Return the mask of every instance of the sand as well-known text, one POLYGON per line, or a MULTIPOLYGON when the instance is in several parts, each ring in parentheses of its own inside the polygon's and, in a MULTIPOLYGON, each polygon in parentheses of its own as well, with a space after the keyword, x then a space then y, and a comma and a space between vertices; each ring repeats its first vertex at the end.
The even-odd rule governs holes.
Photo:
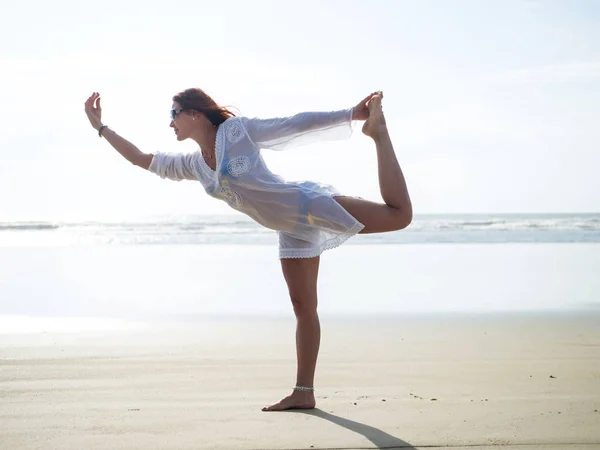
POLYGON ((279 449, 464 448, 583 449, 600 448, 600 315, 566 316, 519 315, 505 316, 407 316, 357 320, 323 318, 323 340, 317 376, 317 409, 309 412, 264 413, 259 408, 289 393, 295 375, 293 321, 280 319, 209 320, 143 330, 82 333, 0 334, 0 449, 279 449))

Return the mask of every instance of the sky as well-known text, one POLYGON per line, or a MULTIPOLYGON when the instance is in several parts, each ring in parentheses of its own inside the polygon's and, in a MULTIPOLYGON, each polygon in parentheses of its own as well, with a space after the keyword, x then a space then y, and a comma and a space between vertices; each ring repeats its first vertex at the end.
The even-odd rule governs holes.
MULTIPOLYGON (((3 3, 0 22, 0 221, 17 219, 104 218, 176 214, 238 214, 224 203, 207 196, 199 183, 166 181, 127 162, 92 129, 84 113, 84 101, 94 90, 102 94, 103 122, 146 152, 195 152, 195 142, 177 143, 168 116, 174 94, 188 87, 201 87, 219 103, 236 107, 240 114, 253 117, 287 116, 298 112, 346 109, 374 90, 384 91, 384 110, 396 152, 407 180, 415 213, 572 212, 600 212, 600 1, 462 1, 343 0, 269 1, 104 1, 99 4, 70 0, 3 3)), ((349 140, 311 145, 279 152, 262 151, 271 170, 290 180, 310 179, 334 185, 345 194, 380 201, 374 143, 360 133, 360 123, 349 140)))

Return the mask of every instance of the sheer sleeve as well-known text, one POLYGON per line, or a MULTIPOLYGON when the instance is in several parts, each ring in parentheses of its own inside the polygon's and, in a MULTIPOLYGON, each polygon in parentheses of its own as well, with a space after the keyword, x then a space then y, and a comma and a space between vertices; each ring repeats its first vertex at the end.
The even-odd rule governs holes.
POLYGON ((262 119, 254 118, 242 118, 250 139, 259 147, 275 150, 283 150, 291 147, 304 145, 324 140, 336 140, 349 138, 352 133, 352 116, 353 108, 330 112, 306 112, 283 118, 262 119))
POLYGON ((195 160, 198 156, 199 152, 184 154, 168 154, 159 152, 154 155, 148 170, 158 175, 162 178, 167 178, 175 181, 188 180, 197 180, 197 177, 193 168, 195 160))

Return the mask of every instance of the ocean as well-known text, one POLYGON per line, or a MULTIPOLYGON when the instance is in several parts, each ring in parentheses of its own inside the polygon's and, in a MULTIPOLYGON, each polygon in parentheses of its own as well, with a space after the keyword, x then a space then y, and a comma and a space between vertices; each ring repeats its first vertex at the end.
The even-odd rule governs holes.
MULTIPOLYGON (((242 216, 204 217, 191 215, 116 221, 0 221, 0 333, 82 330, 111 330, 122 327, 138 327, 140 323, 173 321, 191 323, 205 317, 294 317, 278 259, 276 233, 262 228, 242 216)), ((486 215, 418 215, 408 229, 392 233, 355 236, 341 247, 323 253, 319 275, 319 311, 323 317, 388 317, 405 314, 429 314, 600 313, 600 214, 494 214, 486 215)))
MULTIPOLYGON (((276 233, 259 225, 242 215, 228 216, 185 216, 151 217, 142 219, 114 221, 0 221, 0 247, 17 246, 123 245, 204 245, 209 244, 232 245, 276 245, 276 233)), ((409 228, 395 232, 379 234, 359 235, 349 241, 348 245, 471 243, 600 243, 600 213, 582 214, 489 214, 467 215, 417 215, 409 228)))

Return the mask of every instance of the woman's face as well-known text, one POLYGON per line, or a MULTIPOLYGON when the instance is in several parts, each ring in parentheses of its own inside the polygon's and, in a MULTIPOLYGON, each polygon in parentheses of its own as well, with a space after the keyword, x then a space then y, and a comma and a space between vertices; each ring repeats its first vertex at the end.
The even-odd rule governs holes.
POLYGON ((189 137, 195 123, 195 119, 192 111, 192 115, 189 110, 183 110, 180 104, 175 101, 172 106, 171 113, 171 119, 170 127, 174 128, 175 133, 179 142, 186 139, 189 137))

